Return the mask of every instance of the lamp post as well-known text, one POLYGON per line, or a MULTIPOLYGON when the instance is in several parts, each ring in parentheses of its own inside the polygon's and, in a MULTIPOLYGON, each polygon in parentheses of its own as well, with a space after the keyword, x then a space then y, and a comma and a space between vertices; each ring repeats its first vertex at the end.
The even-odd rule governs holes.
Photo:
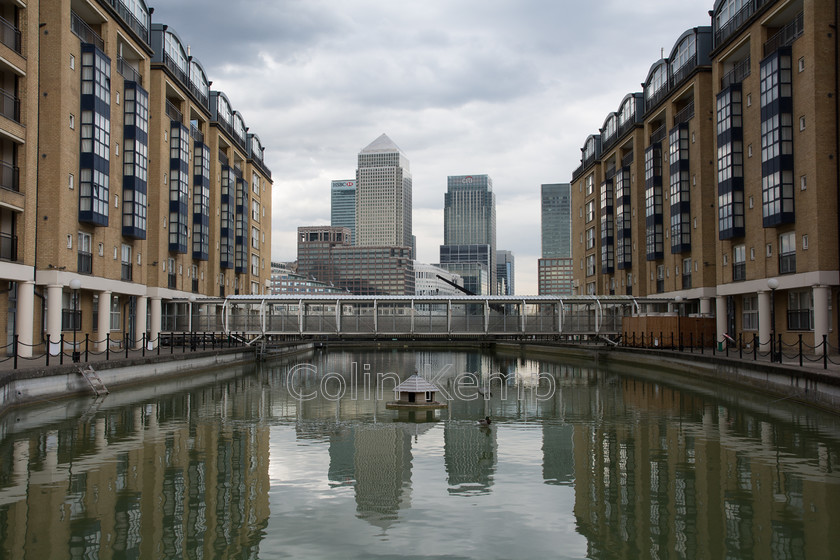
POLYGON ((769 278, 767 281, 767 285, 771 292, 770 309, 770 336, 771 362, 776 361, 776 357, 777 355, 775 347, 775 291, 779 286, 779 281, 775 278, 769 278))
POLYGON ((80 355, 76 348, 77 338, 77 331, 79 327, 78 322, 77 313, 78 299, 81 282, 78 278, 74 278, 70 282, 69 286, 72 291, 71 296, 73 300, 72 318, 73 324, 73 338, 72 361, 75 363, 80 361, 80 355))

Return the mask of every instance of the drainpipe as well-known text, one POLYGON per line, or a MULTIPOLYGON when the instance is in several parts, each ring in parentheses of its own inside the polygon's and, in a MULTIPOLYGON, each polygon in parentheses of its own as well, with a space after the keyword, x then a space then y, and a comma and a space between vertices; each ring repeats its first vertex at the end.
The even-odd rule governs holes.
MULTIPOLYGON (((834 19, 832 27, 835 41, 834 49, 835 59, 834 69, 835 77, 835 89, 834 93, 835 105, 835 147, 834 160, 836 175, 836 196, 837 204, 840 205, 840 37, 838 37, 838 26, 840 23, 838 19, 838 10, 840 10, 840 6, 836 0, 834 3, 835 8, 834 19)), ((838 213, 838 252, 840 257, 840 210, 838 213)), ((840 304, 835 311, 838 317, 838 322, 835 324, 840 324, 840 304)))

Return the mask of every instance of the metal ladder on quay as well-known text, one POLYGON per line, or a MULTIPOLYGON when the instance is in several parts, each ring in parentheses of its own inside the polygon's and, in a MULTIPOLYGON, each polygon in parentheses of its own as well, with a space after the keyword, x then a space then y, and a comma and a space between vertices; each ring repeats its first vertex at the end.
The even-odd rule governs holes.
POLYGON ((77 366, 80 374, 84 377, 97 397, 104 395, 109 394, 109 391, 90 363, 85 366, 81 365, 77 366))

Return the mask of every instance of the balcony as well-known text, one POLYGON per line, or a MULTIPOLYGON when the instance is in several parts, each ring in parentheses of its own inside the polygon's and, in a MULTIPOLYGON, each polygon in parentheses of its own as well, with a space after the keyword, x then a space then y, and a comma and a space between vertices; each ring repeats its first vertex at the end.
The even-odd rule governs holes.
POLYGON ((92 253, 83 251, 79 251, 77 255, 77 270, 79 274, 92 274, 92 253))
POLYGON ((664 124, 658 128, 654 130, 650 136, 650 143, 653 144, 662 142, 666 136, 666 129, 664 124))
POLYGON ((138 84, 142 85, 142 75, 135 69, 122 57, 117 57, 117 71, 124 77, 126 81, 135 82, 138 84))
POLYGON ((0 89, 0 115, 16 122, 20 123, 20 99, 11 93, 4 90, 0 89))
POLYGON ((165 109, 167 114, 171 120, 176 121, 180 123, 183 122, 183 116, 180 110, 176 108, 174 104, 167 99, 165 109))
POLYGON ((190 80, 189 91, 200 101, 202 105, 205 109, 209 110, 209 98, 207 94, 199 88, 190 80))
POLYGON ((633 159, 634 155, 632 150, 626 154, 626 155, 622 157, 621 163, 622 167, 628 167, 633 164, 633 159))
POLYGON ((18 259, 18 250, 17 252, 18 238, 14 235, 0 232, 0 260, 16 262, 18 259))
POLYGON ((671 86, 676 87, 687 77, 691 74, 698 64, 698 57, 696 53, 693 57, 675 71, 671 77, 671 86))
POLYGON ((104 40, 77 14, 71 10, 71 31, 79 37, 82 42, 95 45, 100 51, 104 51, 104 40))
POLYGON ((11 23, 0 16, 0 42, 18 53, 22 53, 21 32, 11 23))
POLYGON ((675 114, 674 119, 674 126, 687 122, 695 116, 695 110, 694 101, 692 100, 682 109, 675 114))
POLYGON ((804 30, 803 14, 801 11, 796 17, 777 32, 764 44, 764 56, 767 56, 782 47, 792 44, 797 38, 803 34, 804 30))
POLYGON ((751 57, 746 57, 745 59, 735 64, 732 69, 721 78, 721 89, 724 89, 734 84, 741 83, 751 73, 750 69, 751 57))
POLYGON ((147 26, 142 23, 129 9, 122 0, 109 0, 109 3, 132 30, 147 44, 149 44, 149 32, 147 26))
POLYGON ((163 60, 165 65, 175 76, 180 81, 183 86, 189 86, 189 81, 186 74, 184 70, 180 68, 174 60, 167 53, 163 53, 163 60))
POLYGON ((204 135, 197 126, 191 123, 190 128, 190 135, 193 140, 200 143, 204 143, 204 135))
POLYGON ((18 167, 6 162, 0 161, 0 188, 8 189, 15 192, 19 192, 19 171, 18 167))

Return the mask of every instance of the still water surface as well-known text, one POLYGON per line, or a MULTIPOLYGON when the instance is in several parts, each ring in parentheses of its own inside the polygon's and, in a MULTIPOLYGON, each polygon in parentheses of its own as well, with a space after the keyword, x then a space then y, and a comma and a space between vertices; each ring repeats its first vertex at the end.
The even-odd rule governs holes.
POLYGON ((396 351, 319 352, 285 361, 213 372, 134 390, 119 391, 98 402, 85 398, 11 411, 0 420, 0 558, 471 558, 840 558, 840 418, 784 401, 703 385, 649 371, 612 371, 585 365, 529 359, 522 355, 396 351), (385 402, 394 399, 389 379, 378 399, 376 373, 394 372, 403 380, 416 370, 429 375, 452 400, 448 409, 426 415, 385 410, 385 402), (457 384, 457 373, 477 372, 489 382, 487 390, 457 384), (489 429, 476 424, 487 414, 494 420, 489 429))

